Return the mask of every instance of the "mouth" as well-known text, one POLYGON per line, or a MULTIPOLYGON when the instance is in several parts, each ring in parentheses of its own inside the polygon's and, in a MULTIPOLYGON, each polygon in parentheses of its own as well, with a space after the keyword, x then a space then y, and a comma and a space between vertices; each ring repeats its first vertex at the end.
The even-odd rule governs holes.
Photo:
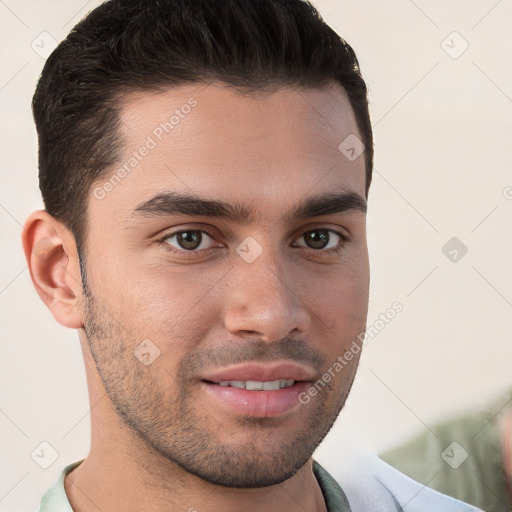
POLYGON ((269 362, 252 362, 214 369, 200 376, 200 384, 209 401, 224 415, 265 418, 275 417, 285 415, 299 414, 301 402, 298 397, 314 382, 316 374, 312 368, 293 361, 280 360, 269 362))
POLYGON ((240 389, 245 389, 251 391, 273 391, 290 387, 294 385, 296 381, 292 379, 277 379, 279 380, 267 381, 259 381, 251 380, 243 381, 239 380, 214 382, 204 381, 214 384, 224 387, 232 387, 240 389))
POLYGON ((271 381, 255 381, 251 380, 243 381, 214 381, 202 380, 201 384, 209 403, 215 406, 215 410, 221 411, 224 418, 229 415, 258 418, 272 418, 280 416, 298 414, 300 410, 306 410, 301 407, 302 403, 299 399, 300 395, 306 391, 311 384, 311 381, 298 381, 291 379, 280 379, 271 381))

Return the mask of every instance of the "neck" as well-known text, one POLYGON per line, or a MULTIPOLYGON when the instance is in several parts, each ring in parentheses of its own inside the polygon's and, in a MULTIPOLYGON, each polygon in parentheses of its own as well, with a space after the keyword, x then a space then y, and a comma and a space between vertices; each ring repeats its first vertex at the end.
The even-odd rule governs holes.
POLYGON ((106 452, 100 456, 91 450, 90 455, 65 478, 65 490, 72 508, 76 512, 97 512, 97 510, 108 510, 112 512, 138 512, 142 510, 183 511, 195 512, 206 509, 210 512, 232 512, 243 510, 248 512, 294 510, 299 509, 308 512, 327 512, 325 502, 320 488, 313 473, 311 459, 291 478, 280 484, 269 487, 252 489, 240 489, 221 487, 201 480, 170 463, 156 463, 152 465, 148 460, 134 457, 128 452, 106 452))

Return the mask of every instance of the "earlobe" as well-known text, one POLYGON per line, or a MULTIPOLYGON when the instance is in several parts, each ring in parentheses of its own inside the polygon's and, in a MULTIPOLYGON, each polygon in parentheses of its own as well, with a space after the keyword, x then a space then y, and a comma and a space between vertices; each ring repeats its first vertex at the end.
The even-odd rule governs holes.
POLYGON ((32 213, 26 220, 22 236, 23 247, 33 284, 40 297, 50 310, 57 322, 66 327, 77 329, 83 327, 82 314, 82 289, 79 260, 73 235, 62 223, 43 210, 39 210, 32 213))

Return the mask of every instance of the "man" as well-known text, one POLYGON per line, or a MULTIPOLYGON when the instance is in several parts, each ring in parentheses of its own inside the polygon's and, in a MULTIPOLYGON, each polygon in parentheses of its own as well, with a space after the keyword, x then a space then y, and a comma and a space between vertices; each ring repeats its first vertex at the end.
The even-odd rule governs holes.
POLYGON ((100 5, 78 24, 48 59, 34 95, 33 110, 39 137, 40 185, 46 209, 34 212, 26 221, 23 243, 35 289, 60 324, 78 330, 86 368, 91 407, 92 442, 88 457, 67 466, 43 498, 40 511, 261 511, 476 510, 455 500, 424 489, 381 463, 352 467, 336 481, 311 456, 341 411, 356 373, 368 309, 369 271, 366 237, 366 203, 371 180, 373 145, 366 90, 353 50, 326 25, 310 4, 297 0, 222 1, 200 0, 113 0, 100 5))

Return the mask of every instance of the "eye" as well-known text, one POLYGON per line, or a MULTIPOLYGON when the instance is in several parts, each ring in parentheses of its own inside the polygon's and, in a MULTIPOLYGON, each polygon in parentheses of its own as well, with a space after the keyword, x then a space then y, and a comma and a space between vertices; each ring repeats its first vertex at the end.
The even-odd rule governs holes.
POLYGON ((213 241, 213 236, 203 230, 183 230, 167 234, 159 241, 164 243, 177 252, 195 252, 212 248, 211 242, 213 241))
MULTIPOLYGON (((303 238, 306 244, 305 246, 314 250, 324 250, 327 252, 331 250, 336 251, 340 251, 347 240, 345 236, 338 232, 330 229, 322 228, 319 228, 307 231, 299 238, 299 240, 303 238)), ((298 245, 303 247, 303 245, 298 245)))

